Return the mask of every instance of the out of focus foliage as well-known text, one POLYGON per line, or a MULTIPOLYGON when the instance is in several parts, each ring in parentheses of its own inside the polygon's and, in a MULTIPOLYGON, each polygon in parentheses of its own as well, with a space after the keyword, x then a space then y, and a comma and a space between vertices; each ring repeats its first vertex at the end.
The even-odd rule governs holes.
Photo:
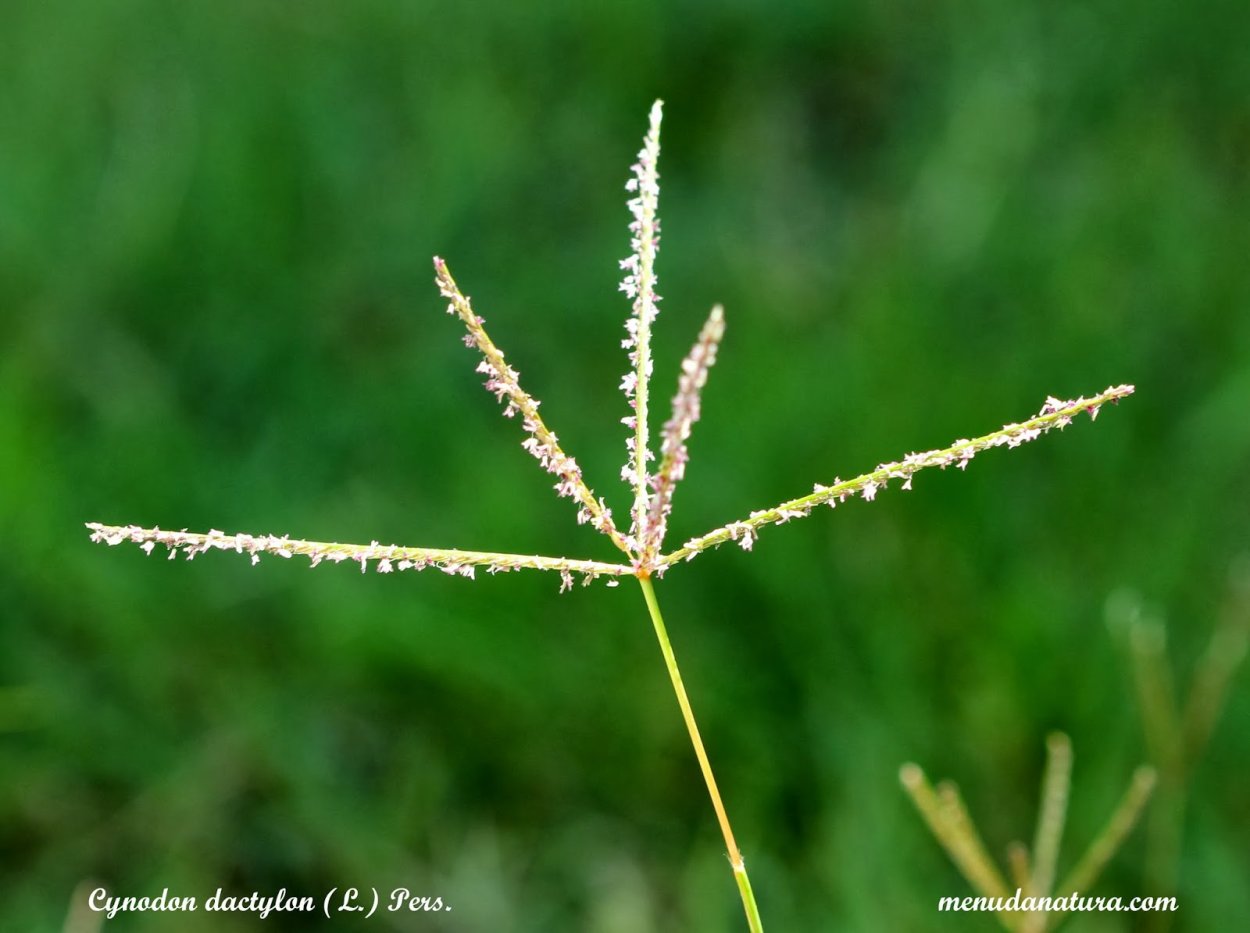
MULTIPOLYGON (((92 878, 127 894, 401 886, 445 897, 453 913, 334 924, 333 929, 574 931, 733 930, 741 907, 636 586, 557 593, 558 579, 530 573, 469 581, 210 555, 189 564, 89 545, 84 520, 610 558, 521 449, 517 427, 500 418, 432 284, 431 254, 444 255, 595 488, 625 514, 621 323, 617 260, 628 253, 624 183, 653 98, 666 99, 656 384, 662 410, 680 358, 714 300, 725 303, 728 329, 670 531, 676 540, 888 459, 1029 416, 1045 400, 1135 382, 1139 394, 1099 419, 1015 451, 765 533, 751 555, 729 546, 665 576, 659 595, 770 930, 995 929, 993 918, 938 915, 937 897, 966 891, 896 786, 903 759, 958 779, 993 850, 1030 833, 1045 732, 1068 731, 1077 751, 1069 857, 1095 832, 1144 752, 1126 665, 1102 619, 1107 594, 1126 585, 1169 616, 1172 654, 1186 672, 1214 623, 1231 560, 1250 546, 1250 93, 1250 16, 1244 3, 706 3, 153 2, 149 0, 8 0, 0 6, 0 593, 0 926, 59 931, 75 885, 92 878)), ((1243 675, 1195 777, 1180 870, 1178 930, 1228 929, 1250 915, 1249 692, 1243 675)), ((108 930, 258 931, 254 916, 129 915, 108 930)), ((1143 894, 1141 844, 1132 844, 1094 893, 1143 894)), ((1072 931, 1135 930, 1131 916, 1075 917, 1072 931)), ((299 917, 269 918, 264 930, 313 928, 299 917)))

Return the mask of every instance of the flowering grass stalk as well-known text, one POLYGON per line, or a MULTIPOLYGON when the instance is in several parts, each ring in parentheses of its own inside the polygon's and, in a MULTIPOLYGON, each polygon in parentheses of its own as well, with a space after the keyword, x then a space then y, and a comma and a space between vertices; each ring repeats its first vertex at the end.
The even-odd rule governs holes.
POLYGON ((911 762, 900 767, 899 779, 927 826, 974 891, 994 907, 1001 925, 1011 933, 1043 933, 1056 927, 1067 913, 1064 909, 1031 910, 1011 904, 1017 889, 1023 899, 1062 898, 1087 893, 1135 826, 1156 784, 1157 772, 1149 766, 1140 766, 1107 822, 1069 874, 1057 886, 1054 882, 1069 799, 1073 755, 1069 737, 1055 732, 1047 738, 1047 755, 1033 849, 1029 850, 1021 841, 1011 842, 1006 851, 1013 885, 1009 885, 989 854, 954 782, 943 781, 935 789, 919 766, 911 762))
MULTIPOLYGON (((1169 894, 1176 891, 1184 838, 1184 827, 1194 774, 1206 750, 1226 702, 1235 675, 1250 652, 1250 557, 1244 556, 1230 568, 1230 590, 1207 645, 1196 664, 1185 700, 1181 701, 1167 652, 1167 630, 1162 620, 1146 612, 1132 593, 1121 593, 1109 601, 1107 622, 1123 642, 1131 665, 1139 716, 1150 758, 1159 773, 1159 786, 1147 829, 1145 882, 1151 890, 1169 894)), ((1162 913, 1151 917, 1148 926, 1152 933, 1162 933, 1170 927, 1170 917, 1162 913)))
POLYGON ((849 480, 814 486, 813 492, 758 511, 693 539, 666 554, 663 550, 674 493, 688 464, 687 442, 700 413, 700 398, 725 330, 723 308, 715 305, 681 367, 671 415, 661 431, 660 462, 654 473, 649 426, 652 327, 657 311, 655 262, 660 238, 658 213, 661 101, 651 109, 649 128, 626 188, 634 196, 628 201, 632 254, 619 264, 626 274, 620 286, 632 303, 623 345, 631 366, 620 384, 631 412, 621 419, 628 429, 627 461, 620 473, 632 490, 629 531, 619 530, 607 505, 587 484, 577 461, 566 453, 539 413, 540 403, 521 387, 519 373, 510 366, 442 259, 434 258, 435 281, 452 314, 465 325, 464 343, 482 356, 477 370, 486 377, 484 385, 504 407, 504 416, 519 420, 526 437, 521 444, 556 481, 554 490, 578 504, 577 520, 604 534, 625 558, 616 563, 558 557, 434 548, 314 542, 274 536, 177 531, 89 523, 92 540, 113 545, 129 540, 150 554, 160 544, 172 559, 180 551, 189 559, 212 548, 249 554, 255 564, 263 553, 280 557, 307 556, 312 564, 349 561, 384 573, 431 568, 472 578, 479 567, 490 573, 529 569, 557 572, 565 592, 579 575, 585 584, 604 576, 611 587, 623 576, 634 576, 639 582, 672 684, 717 816, 751 931, 763 931, 758 907, 687 696, 651 580, 671 567, 730 540, 750 550, 763 526, 805 517, 821 503, 831 507, 857 496, 870 501, 893 481, 910 490, 914 474, 929 467, 966 466, 977 453, 995 447, 1013 448, 1072 422, 1082 411, 1096 417, 1101 406, 1133 393, 1132 385, 1115 386, 1091 397, 1065 401, 1050 396, 1036 416, 974 439, 961 439, 944 448, 911 454, 849 480))

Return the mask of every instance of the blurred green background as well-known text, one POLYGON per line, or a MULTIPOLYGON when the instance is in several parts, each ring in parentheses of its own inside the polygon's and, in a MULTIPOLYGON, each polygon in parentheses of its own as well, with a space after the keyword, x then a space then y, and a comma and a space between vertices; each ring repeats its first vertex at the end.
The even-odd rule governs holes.
MULTIPOLYGON (((938 915, 937 898, 968 889, 916 817, 896 778, 903 760, 959 781, 992 851, 1031 835, 1046 732, 1067 730, 1077 757, 1063 867, 1073 864, 1146 754, 1125 653, 1103 616, 1108 595, 1126 586, 1165 618, 1182 689, 1224 603, 1229 565, 1250 547, 1250 55, 1250 15, 1244 2, 1051 4, 822 2, 351 3, 6 0, 0 6, 0 593, 0 927, 59 931, 76 885, 95 878, 121 894, 323 892, 348 885, 443 895, 455 911, 350 922, 271 916, 263 929, 718 931, 745 928, 720 838, 636 586, 578 588, 562 597, 552 576, 391 575, 214 554, 188 564, 88 543, 85 520, 611 558, 613 552, 558 499, 488 395, 432 282, 431 255, 443 255, 593 485, 624 515, 620 270, 628 249, 624 185, 654 97, 666 99, 656 390, 664 412, 679 363, 713 301, 725 303, 728 327, 670 529, 677 541, 883 461, 1028 417, 1049 394, 1071 397, 1130 381, 1139 393, 1098 420, 881 496, 764 533, 753 554, 728 546, 666 576, 658 592, 769 930, 996 930, 991 916, 938 915)), ((1194 778, 1180 866, 1178 930, 1231 929, 1250 918, 1250 692, 1242 675, 1194 778)), ((117 931, 258 931, 256 917, 194 914, 118 918, 117 931)), ((1148 896, 1140 829, 1093 893, 1148 896)), ((1140 917, 1076 917, 1072 931, 1138 930, 1140 917)))

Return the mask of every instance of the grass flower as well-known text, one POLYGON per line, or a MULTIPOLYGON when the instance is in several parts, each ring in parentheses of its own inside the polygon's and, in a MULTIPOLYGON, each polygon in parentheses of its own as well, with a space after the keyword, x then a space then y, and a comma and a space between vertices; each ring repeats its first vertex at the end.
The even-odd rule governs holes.
POLYGON ((435 280, 451 314, 465 324, 465 344, 478 352, 485 387, 502 404, 504 415, 519 422, 525 435, 522 445, 555 480, 554 490, 578 504, 577 519, 607 537, 622 555, 616 563, 560 557, 392 545, 323 543, 266 535, 200 533, 89 523, 92 540, 112 545, 132 541, 149 554, 162 545, 171 559, 181 552, 188 559, 212 549, 246 553, 255 564, 263 553, 283 558, 306 556, 312 564, 349 562, 384 573, 432 568, 471 579, 479 568, 491 573, 525 569, 557 572, 565 592, 579 575, 585 584, 601 577, 614 586, 623 575, 637 578, 720 825, 751 930, 762 931, 758 908, 682 681, 651 581, 669 568, 728 541, 752 549, 762 527, 806 517, 820 504, 832 507, 855 496, 871 501, 893 483, 910 490, 914 474, 929 467, 964 469, 977 453, 996 447, 1015 448, 1055 428, 1064 428, 1083 412, 1095 417, 1101 406, 1133 393, 1132 385, 1115 386, 1093 396, 1064 401, 1049 397, 1037 415, 974 439, 961 439, 944 448, 910 454, 851 479, 815 485, 812 492, 760 510, 689 540, 669 553, 663 552, 674 493, 688 462, 687 442, 700 413, 700 398, 725 330, 724 311, 714 307, 681 367, 670 416, 660 432, 660 459, 654 473, 649 424, 652 367, 651 338, 658 305, 655 264, 660 237, 658 210, 661 101, 650 112, 649 128, 627 184, 632 254, 619 264, 625 275, 619 287, 632 302, 623 344, 631 367, 620 383, 631 412, 621 419, 628 429, 627 460, 620 473, 632 491, 629 531, 619 530, 605 501, 590 488, 576 460, 566 452, 539 413, 540 403, 522 388, 519 373, 511 367, 442 259, 434 258, 435 280))

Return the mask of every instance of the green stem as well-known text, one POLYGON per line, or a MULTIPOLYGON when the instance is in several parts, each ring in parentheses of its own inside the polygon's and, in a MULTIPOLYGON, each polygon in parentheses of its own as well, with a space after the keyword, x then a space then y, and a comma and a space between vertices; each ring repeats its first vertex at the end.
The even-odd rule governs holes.
POLYGON ((763 933, 762 923, 741 853, 737 846, 715 779, 682 679, 650 578, 639 575, 639 580, 668 672, 726 844, 728 855, 740 893, 751 933, 763 933))

